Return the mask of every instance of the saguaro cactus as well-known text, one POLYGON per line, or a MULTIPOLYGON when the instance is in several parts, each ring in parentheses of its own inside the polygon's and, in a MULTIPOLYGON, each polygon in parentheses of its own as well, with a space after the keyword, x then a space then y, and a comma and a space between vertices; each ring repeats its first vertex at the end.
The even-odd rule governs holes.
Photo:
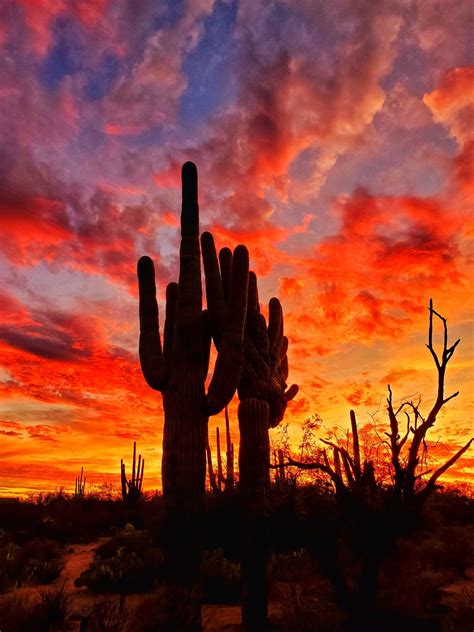
POLYGON ((121 458, 121 485, 123 501, 130 504, 138 501, 142 494, 142 490, 144 470, 145 461, 139 453, 138 464, 136 463, 136 442, 134 442, 133 450, 132 475, 131 479, 127 480, 126 473, 126 469, 124 461, 121 458))
POLYGON ((240 402, 238 410, 240 437, 239 466, 241 491, 244 511, 242 529, 243 538, 242 565, 242 623, 247 630, 261 630, 267 621, 266 559, 265 514, 265 497, 269 484, 270 446, 268 430, 282 422, 288 402, 295 397, 298 390, 297 384, 287 388, 288 368, 287 350, 289 341, 284 334, 282 306, 277 298, 271 298, 269 305, 269 319, 268 328, 265 318, 260 312, 256 274, 250 272, 246 332, 244 370, 238 391, 240 402))
MULTIPOLYGON (((169 283, 166 293, 166 312, 163 347, 160 338, 153 261, 148 257, 142 257, 138 263, 140 306, 140 333, 139 352, 142 371, 148 384, 163 394, 164 421, 162 471, 163 490, 168 520, 168 537, 165 554, 169 585, 178 585, 196 604, 196 586, 199 570, 199 515, 202 510, 205 490, 206 444, 208 416, 217 414, 229 403, 239 383, 243 364, 243 347, 248 285, 248 251, 243 245, 235 249, 229 274, 231 287, 226 304, 221 279, 212 265, 205 265, 207 303, 219 304, 219 321, 202 309, 197 170, 193 163, 187 162, 182 167, 182 204, 179 284, 169 283), (214 372, 206 394, 205 383, 208 371, 211 335, 215 339, 218 352, 214 372)), ((187 630, 201 629, 200 608, 195 606, 187 622, 175 623, 174 629, 187 630)), ((202 247, 215 250, 212 236, 206 232, 202 236, 202 247)))
MULTIPOLYGON (((268 429, 277 426, 283 418, 287 404, 298 392, 296 384, 287 389, 288 367, 287 351, 288 341, 283 330, 283 312, 278 298, 272 298, 269 304, 269 325, 260 310, 256 275, 250 271, 245 335, 245 347, 243 371, 238 390, 240 402, 238 412, 240 435, 239 468, 243 512, 242 535, 243 539, 242 556, 242 620, 247 629, 261 630, 267 619, 267 605, 265 581, 266 569, 264 518, 265 492, 269 482, 270 455, 268 429)), ((212 272, 212 278, 220 280, 224 294, 218 301, 208 296, 209 321, 216 324, 213 330, 215 344, 219 345, 219 324, 232 287, 229 272, 233 263, 233 255, 227 247, 220 250, 218 263, 213 241, 203 240, 203 258, 206 271, 212 272)))
POLYGON ((83 467, 81 467, 81 469, 80 476, 75 478, 75 491, 74 496, 79 498, 83 498, 85 494, 86 477, 83 478, 83 467))
POLYGON ((227 406, 225 409, 226 435, 226 453, 225 476, 223 464, 220 441, 220 432, 219 427, 216 427, 216 440, 217 474, 213 467, 211 447, 208 438, 206 447, 208 470, 209 482, 211 491, 215 493, 221 493, 223 490, 227 493, 232 492, 234 488, 234 445, 232 442, 230 432, 230 423, 227 406))

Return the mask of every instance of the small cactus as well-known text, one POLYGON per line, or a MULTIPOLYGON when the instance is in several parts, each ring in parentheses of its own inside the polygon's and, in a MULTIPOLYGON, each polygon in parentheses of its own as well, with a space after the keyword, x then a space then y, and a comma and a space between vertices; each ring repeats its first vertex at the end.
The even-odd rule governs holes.
POLYGON ((77 498, 83 498, 85 494, 86 477, 83 477, 83 467, 81 467, 81 469, 80 476, 76 477, 75 482, 75 489, 74 496, 77 498))
POLYGON ((137 502, 140 498, 142 494, 142 490, 145 461, 139 453, 138 458, 138 465, 136 461, 136 442, 134 442, 132 468, 132 475, 131 479, 127 480, 126 473, 126 469, 124 461, 121 458, 121 481, 122 497, 123 501, 129 503, 129 504, 137 502))
POLYGON ((231 440, 230 429, 230 424, 228 412, 227 406, 225 409, 226 433, 226 452, 225 475, 224 470, 221 448, 220 435, 220 429, 216 426, 216 441, 217 463, 217 473, 213 470, 212 453, 208 437, 206 447, 209 482, 211 491, 215 493, 219 493, 223 491, 228 492, 234 490, 234 445, 231 440))

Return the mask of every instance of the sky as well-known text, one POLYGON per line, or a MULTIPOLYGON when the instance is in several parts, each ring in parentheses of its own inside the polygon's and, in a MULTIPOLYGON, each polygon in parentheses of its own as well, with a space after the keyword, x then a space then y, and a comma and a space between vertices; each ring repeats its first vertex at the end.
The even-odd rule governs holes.
MULTIPOLYGON (((181 163, 191 159, 198 165, 201 228, 213 231, 218 247, 245 243, 258 278, 262 308, 273 295, 281 298, 289 342, 290 382, 298 383, 301 390, 286 412, 290 436, 297 446, 302 421, 317 412, 325 422, 320 436, 345 435, 351 407, 368 430, 384 431, 387 384, 391 384, 395 400, 421 396, 425 413, 435 396, 436 370, 426 346, 429 298, 448 321, 450 338, 462 340, 448 367, 447 392, 460 391, 440 415, 428 444, 433 460, 448 458, 473 435, 473 320, 472 281, 474 113, 473 12, 465 0, 333 0, 167 0, 3 0, 0 13, 0 495, 24 494, 63 487, 70 492, 82 465, 90 485, 110 482, 118 486, 121 457, 130 462, 134 439, 145 460, 144 489, 159 489, 163 415, 160 395, 147 387, 139 370, 136 261, 143 253, 154 257, 161 310, 167 282, 177 280, 181 163)), ((474 457, 471 449, 444 480, 472 480, 474 457)), ((238 444, 235 403, 231 406, 232 434, 238 444)), ((211 434, 223 421, 222 415, 210 419, 211 434)))

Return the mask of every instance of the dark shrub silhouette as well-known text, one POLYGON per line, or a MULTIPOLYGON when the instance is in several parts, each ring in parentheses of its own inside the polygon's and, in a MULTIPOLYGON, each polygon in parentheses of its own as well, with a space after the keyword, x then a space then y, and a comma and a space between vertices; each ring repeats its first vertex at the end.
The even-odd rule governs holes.
POLYGON ((163 554, 154 543, 150 534, 146 532, 135 532, 114 537, 97 548, 91 565, 75 581, 76 587, 85 586, 95 593, 117 593, 124 594, 128 593, 147 592, 153 589, 157 583, 163 580, 164 571, 163 564, 163 554))

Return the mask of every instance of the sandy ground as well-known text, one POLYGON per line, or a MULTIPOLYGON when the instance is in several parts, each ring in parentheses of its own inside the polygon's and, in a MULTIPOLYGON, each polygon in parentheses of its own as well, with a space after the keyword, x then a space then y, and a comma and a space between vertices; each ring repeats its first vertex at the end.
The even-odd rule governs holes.
POLYGON ((445 595, 444 601, 447 603, 456 604, 454 603, 468 600, 472 603, 474 603, 474 567, 467 569, 465 578, 442 588, 442 590, 445 595))
MULTIPOLYGON (((109 538, 102 538, 97 541, 86 545, 76 545, 69 548, 66 557, 65 565, 61 577, 55 582, 67 581, 66 587, 73 595, 73 611, 79 615, 88 615, 98 595, 93 594, 84 587, 78 588, 74 587, 74 581, 89 565, 92 560, 95 549, 109 538)), ((210 632, 240 630, 240 608, 236 606, 227 606, 205 605, 203 609, 203 631, 210 632)), ((126 605, 133 608, 143 599, 143 595, 128 595, 126 599, 126 605)))

